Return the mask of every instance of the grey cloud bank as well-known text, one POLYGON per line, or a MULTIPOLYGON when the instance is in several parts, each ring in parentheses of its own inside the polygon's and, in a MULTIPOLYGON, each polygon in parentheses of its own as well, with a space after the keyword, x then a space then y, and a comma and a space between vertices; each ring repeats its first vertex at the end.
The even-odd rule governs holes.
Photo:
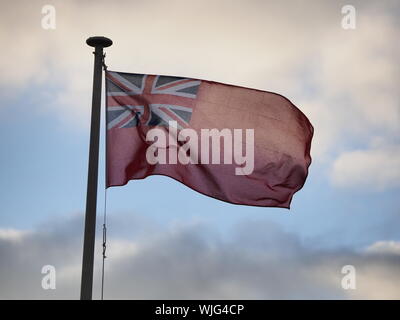
MULTIPOLYGON (((136 225, 143 233, 136 237, 114 237, 109 238, 106 266, 105 298, 110 299, 335 299, 400 299, 400 247, 397 242, 383 241, 372 244, 364 250, 356 251, 349 249, 312 249, 299 237, 266 220, 252 221, 243 220, 226 236, 217 233, 213 227, 204 223, 194 223, 190 225, 171 226, 164 230, 148 224, 136 225), (342 267, 349 264, 356 268, 356 290, 345 290, 341 288, 342 267), (146 235, 145 230, 152 230, 146 235)), ((30 232, 0 230, 0 299, 75 299, 79 297, 82 230, 82 216, 78 215, 57 223, 53 222, 30 232), (56 290, 43 290, 41 286, 41 268, 48 264, 56 266, 56 290)), ((99 272, 101 247, 97 245, 94 297, 98 298, 100 276, 99 272)), ((116 227, 120 218, 114 217, 116 227)), ((118 230, 112 229, 112 234, 119 234, 118 230)))

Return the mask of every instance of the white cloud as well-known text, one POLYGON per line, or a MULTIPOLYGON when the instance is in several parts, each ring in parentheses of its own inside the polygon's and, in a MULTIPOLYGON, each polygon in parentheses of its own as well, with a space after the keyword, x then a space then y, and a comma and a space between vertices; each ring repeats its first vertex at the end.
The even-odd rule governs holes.
POLYGON ((17 242, 22 241, 24 237, 28 235, 29 233, 28 231, 13 229, 10 228, 6 229, 0 229, 0 240, 10 241, 13 242, 17 242))
POLYGON ((352 151, 341 154, 334 162, 332 172, 332 180, 335 185, 341 187, 357 187, 366 190, 374 191, 378 190, 381 191, 387 188, 400 186, 400 146, 382 148, 352 151))
POLYGON ((369 253, 376 254, 374 253, 391 254, 400 255, 400 242, 396 241, 378 241, 366 248, 366 252, 369 253))

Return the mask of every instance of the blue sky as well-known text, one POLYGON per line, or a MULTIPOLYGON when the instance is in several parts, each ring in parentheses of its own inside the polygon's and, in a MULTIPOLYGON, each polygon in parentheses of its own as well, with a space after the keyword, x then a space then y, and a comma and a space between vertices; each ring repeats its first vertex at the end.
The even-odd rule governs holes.
MULTIPOLYGON (((58 243, 56 229, 65 237, 65 244, 74 254, 74 288, 61 285, 56 293, 42 292, 31 279, 25 283, 30 289, 23 294, 15 288, 25 284, 15 275, 15 282, 7 282, 7 290, 0 289, 0 297, 47 298, 75 298, 78 273, 86 192, 92 71, 93 57, 84 40, 90 35, 101 34, 114 39, 114 45, 107 50, 107 63, 112 70, 179 75, 202 78, 278 92, 289 98, 308 116, 315 128, 312 150, 313 161, 305 187, 294 196, 291 210, 230 205, 201 195, 171 179, 158 176, 108 189, 107 208, 110 238, 109 256, 113 259, 113 239, 115 239, 115 261, 109 264, 108 273, 139 270, 132 287, 126 284, 120 294, 116 278, 110 287, 109 297, 141 297, 134 285, 157 271, 131 264, 133 260, 152 261, 164 250, 174 256, 175 249, 193 240, 187 233, 191 230, 203 243, 224 253, 237 241, 243 257, 255 250, 254 265, 262 268, 260 259, 269 253, 272 247, 283 251, 292 248, 294 265, 305 259, 322 273, 320 261, 332 258, 332 274, 340 278, 340 263, 358 264, 360 270, 368 270, 368 263, 374 266, 379 262, 380 269, 371 273, 360 271, 364 284, 358 292, 345 292, 332 280, 309 283, 302 277, 289 280, 306 289, 303 293, 283 284, 282 290, 258 287, 244 275, 240 285, 227 277, 218 288, 210 286, 207 290, 176 287, 168 281, 150 286, 143 297, 178 297, 183 296, 206 297, 209 292, 212 297, 297 298, 339 297, 343 298, 400 297, 400 291, 389 286, 400 281, 392 264, 400 256, 400 234, 397 229, 400 218, 400 143, 400 99, 397 86, 400 79, 398 60, 399 6, 395 1, 353 1, 357 14, 356 30, 343 30, 340 24, 344 2, 319 1, 304 7, 300 2, 221 1, 203 6, 197 3, 176 1, 121 2, 119 7, 104 1, 86 3, 80 7, 77 1, 53 2, 57 15, 56 30, 44 30, 41 26, 41 1, 17 1, 7 5, 2 4, 3 13, 1 38, 8 44, 0 65, 0 114, 1 180, 0 251, 18 271, 20 261, 7 250, 18 238, 18 250, 22 255, 30 250, 28 242, 48 235, 54 245, 58 243), (150 244, 155 244, 149 250, 154 256, 135 256, 136 249, 150 244), (377 253, 389 255, 384 262, 374 260, 377 253), (254 245, 253 231, 258 243, 269 240, 266 247, 254 245), (24 16, 17 22, 10 19, 12 12, 24 16), (226 288, 247 287, 244 293, 226 288), (173 294, 159 287, 175 287, 173 294), (92 9, 93 19, 84 18, 92 9), (387 295, 374 295, 386 290, 387 295)), ((104 203, 104 160, 101 156, 98 211, 99 237, 104 203)), ((54 262, 60 269, 69 264, 56 255, 41 255, 37 265, 54 262)), ((0 264, 0 281, 8 278, 11 271, 0 264)), ((275 260, 268 260, 278 275, 281 256, 275 260)), ((205 262, 204 273, 217 277, 217 273, 205 262)), ((281 277, 290 277, 283 267, 281 277)), ((101 155, 105 150, 102 135, 101 155)), ((171 268, 170 274, 176 273, 179 268, 171 268)), ((49 253, 57 249, 49 245, 49 253)), ((46 252, 46 243, 39 242, 46 252)), ((68 270, 62 273, 68 279, 68 270)))

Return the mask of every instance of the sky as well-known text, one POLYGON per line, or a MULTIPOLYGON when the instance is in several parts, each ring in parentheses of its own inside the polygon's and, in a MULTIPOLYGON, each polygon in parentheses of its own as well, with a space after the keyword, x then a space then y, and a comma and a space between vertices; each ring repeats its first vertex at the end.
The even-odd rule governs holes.
MULTIPOLYGON (((400 293, 400 138, 400 67, 398 60, 400 53, 400 5, 398 1, 267 1, 255 0, 185 1, 181 0, 119 1, 15 1, 0 2, 0 38, 3 45, 0 62, 0 277, 0 299, 79 299, 87 175, 93 67, 92 49, 84 43, 89 36, 102 35, 112 38, 114 45, 106 49, 106 63, 111 70, 138 73, 173 75, 210 80, 276 92, 288 98, 309 118, 315 129, 311 153, 313 160, 305 186, 294 196, 290 210, 232 205, 202 195, 167 177, 153 176, 140 181, 130 181, 126 186, 109 188, 107 192, 107 215, 108 237, 104 298, 109 299, 400 299, 400 293), (50 264, 56 269, 56 289, 44 290, 42 268, 50 264), (353 5, 356 15, 355 29, 343 29, 343 5, 353 5), (356 289, 344 289, 342 268, 347 265, 354 266, 356 289), (55 29, 42 28, 46 4, 55 8, 55 29)), ((104 209, 104 135, 101 131, 97 240, 95 264, 94 299, 100 298, 101 237, 104 209)))

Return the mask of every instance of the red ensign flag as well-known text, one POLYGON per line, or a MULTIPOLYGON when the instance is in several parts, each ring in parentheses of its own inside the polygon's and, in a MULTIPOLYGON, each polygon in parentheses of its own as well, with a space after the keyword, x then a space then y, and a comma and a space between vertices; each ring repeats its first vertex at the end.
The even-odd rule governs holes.
POLYGON ((310 151, 313 128, 306 116, 287 99, 279 94, 203 80, 178 77, 135 74, 106 71, 107 111, 106 115, 107 129, 107 187, 125 185, 129 180, 145 178, 150 175, 163 175, 168 176, 205 195, 231 203, 257 206, 289 208, 293 194, 304 186, 311 160, 310 151))

